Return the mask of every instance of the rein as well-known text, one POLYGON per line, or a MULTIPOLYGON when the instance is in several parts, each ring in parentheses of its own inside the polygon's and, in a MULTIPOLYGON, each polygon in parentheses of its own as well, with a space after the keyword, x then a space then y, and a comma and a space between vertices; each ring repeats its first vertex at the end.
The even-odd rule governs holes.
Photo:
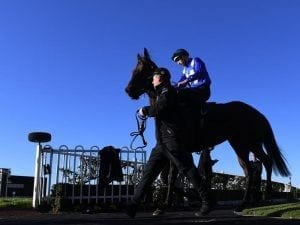
POLYGON ((144 132, 146 129, 146 125, 147 117, 143 117, 139 115, 138 110, 135 115, 136 120, 138 129, 138 131, 131 132, 130 134, 133 138, 130 145, 130 149, 134 150, 141 149, 142 149, 147 146, 147 143, 144 137, 144 132), (134 148, 133 145, 135 141, 138 136, 140 136, 142 140, 143 144, 144 145, 140 146, 134 148))

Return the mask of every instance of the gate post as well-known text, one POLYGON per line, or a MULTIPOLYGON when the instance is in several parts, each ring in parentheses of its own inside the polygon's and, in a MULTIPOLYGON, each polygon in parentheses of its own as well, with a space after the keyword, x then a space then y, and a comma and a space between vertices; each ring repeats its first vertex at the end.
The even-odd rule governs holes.
POLYGON ((33 195, 32 206, 33 208, 37 208, 39 206, 41 198, 41 170, 41 159, 42 147, 41 143, 44 142, 49 142, 51 139, 51 134, 43 132, 32 132, 34 133, 29 133, 28 138, 29 141, 33 142, 38 143, 36 148, 36 152, 35 169, 34 180, 33 195))
POLYGON ((35 166, 34 179, 33 193, 32 206, 33 208, 37 208, 38 207, 40 203, 41 191, 41 178, 40 174, 41 162, 41 154, 42 146, 39 142, 36 148, 35 166))

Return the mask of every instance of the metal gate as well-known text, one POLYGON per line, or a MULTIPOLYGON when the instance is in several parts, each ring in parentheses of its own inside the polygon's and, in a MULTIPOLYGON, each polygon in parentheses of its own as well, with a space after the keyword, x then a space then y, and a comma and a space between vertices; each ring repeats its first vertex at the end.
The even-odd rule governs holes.
POLYGON ((88 203, 92 202, 96 203, 103 202, 118 202, 130 200, 133 195, 134 191, 143 171, 143 168, 146 162, 146 152, 142 148, 134 150, 124 147, 120 149, 119 156, 123 177, 122 181, 112 181, 103 189, 99 188, 100 179, 99 181, 100 165, 101 159, 99 155, 101 148, 96 146, 86 149, 82 146, 77 146, 71 150, 65 144, 56 149, 49 145, 42 146, 41 143, 38 143, 36 151, 35 177, 33 195, 33 207, 36 208, 40 205, 42 201, 49 203, 54 198, 55 192, 59 187, 63 193, 64 197, 72 201, 72 203, 77 202, 81 203, 84 201, 88 203))

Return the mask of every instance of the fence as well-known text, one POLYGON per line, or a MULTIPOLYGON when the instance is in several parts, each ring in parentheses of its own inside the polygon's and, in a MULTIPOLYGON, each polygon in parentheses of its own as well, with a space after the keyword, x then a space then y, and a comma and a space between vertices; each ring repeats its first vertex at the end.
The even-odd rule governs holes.
POLYGON ((35 174, 33 196, 33 207, 36 208, 43 202, 49 203, 54 197, 54 191, 59 189, 62 193, 64 197, 71 201, 72 203, 77 202, 81 203, 84 201, 88 203, 92 202, 96 203, 101 202, 112 201, 116 202, 127 201, 131 199, 146 162, 146 153, 142 148, 135 150, 131 150, 125 146, 118 151, 122 173, 122 179, 119 181, 110 181, 103 187, 99 176, 102 168, 100 168, 101 160, 100 154, 101 150, 97 145, 85 150, 83 146, 76 146, 73 150, 64 145, 60 146, 57 150, 48 145, 42 146, 39 141, 36 150, 36 157, 35 174))
MULTIPOLYGON (((69 149, 66 145, 62 145, 57 150, 48 145, 42 146, 40 142, 46 142, 51 139, 51 135, 43 132, 29 133, 29 140, 38 143, 36 150, 36 158, 34 184, 33 197, 33 207, 36 208, 43 202, 49 203, 58 194, 65 199, 69 200, 72 204, 77 203, 82 203, 117 202, 128 202, 133 195, 136 187, 142 174, 144 165, 146 164, 146 153, 141 146, 135 149, 124 147, 118 151, 119 160, 121 168, 121 178, 116 181, 113 179, 103 185, 103 180, 100 179, 101 171, 108 168, 107 166, 100 167, 102 160, 100 156, 103 150, 97 146, 93 146, 89 149, 84 149, 84 146, 77 146, 73 149, 69 149)), ((214 180, 212 187, 215 188, 219 183, 225 187, 224 176, 222 176, 221 183, 214 180)), ((234 179, 232 184, 236 183, 236 179, 234 179)), ((159 179, 156 186, 159 187, 159 179)), ((243 189, 242 184, 239 189, 243 189)), ((108 166, 113 168, 113 165, 108 166)), ((190 185, 186 183, 187 187, 190 185)))

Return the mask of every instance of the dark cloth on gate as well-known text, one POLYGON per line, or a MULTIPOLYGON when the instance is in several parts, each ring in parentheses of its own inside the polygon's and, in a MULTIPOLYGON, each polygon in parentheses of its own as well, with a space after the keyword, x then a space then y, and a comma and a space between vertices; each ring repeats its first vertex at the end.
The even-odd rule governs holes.
POLYGON ((119 157, 120 151, 120 149, 117 149, 111 146, 107 146, 100 150, 98 154, 100 155, 100 161, 99 182, 101 187, 103 187, 113 181, 123 181, 123 176, 121 166, 121 162, 119 157))

